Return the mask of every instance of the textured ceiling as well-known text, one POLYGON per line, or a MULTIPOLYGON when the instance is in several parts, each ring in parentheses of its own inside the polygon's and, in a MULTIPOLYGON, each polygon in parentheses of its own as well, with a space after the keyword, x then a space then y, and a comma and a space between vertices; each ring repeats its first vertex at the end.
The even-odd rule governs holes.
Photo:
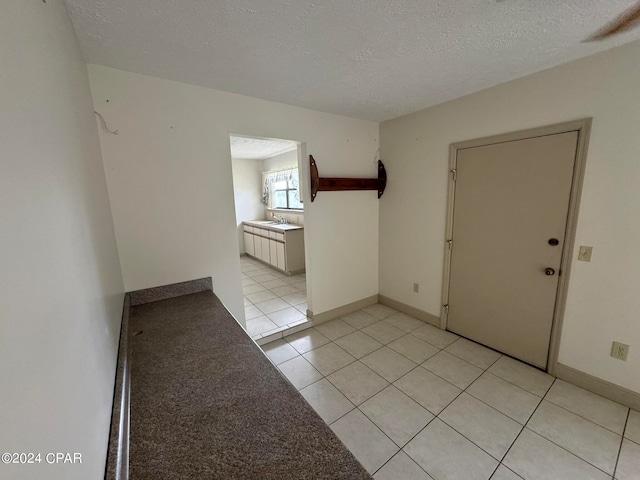
POLYGON ((380 122, 640 38, 640 28, 597 43, 580 43, 635 2, 631 0, 236 0, 65 0, 87 62, 246 95, 380 122))
POLYGON ((230 137, 231 158, 256 159, 263 159, 272 157, 293 150, 297 148, 297 143, 292 141, 275 139, 253 138, 241 136, 231 136, 230 137))

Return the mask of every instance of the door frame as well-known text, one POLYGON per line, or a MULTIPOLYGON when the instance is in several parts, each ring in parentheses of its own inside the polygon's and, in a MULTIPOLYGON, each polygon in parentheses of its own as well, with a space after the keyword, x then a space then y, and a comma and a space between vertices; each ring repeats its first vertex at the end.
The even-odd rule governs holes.
POLYGON ((448 313, 447 307, 449 296, 452 249, 449 242, 453 233, 453 218, 455 203, 455 193, 456 183, 454 179, 457 162, 458 151, 464 149, 570 132, 578 132, 578 137, 567 219, 565 241, 563 245, 559 279, 556 297, 546 371, 555 376, 556 370, 571 267, 573 257, 576 232, 591 127, 592 117, 578 120, 475 139, 451 144, 449 150, 447 218, 444 247, 444 266, 440 328, 447 329, 448 313))

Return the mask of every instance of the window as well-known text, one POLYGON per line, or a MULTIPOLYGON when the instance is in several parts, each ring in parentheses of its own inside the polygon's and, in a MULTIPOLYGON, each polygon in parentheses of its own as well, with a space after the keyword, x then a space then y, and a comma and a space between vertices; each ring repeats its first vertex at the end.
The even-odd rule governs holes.
POLYGON ((300 198, 298 176, 298 168, 292 168, 274 172, 266 172, 264 175, 264 186, 263 203, 269 208, 278 209, 303 210, 303 205, 300 198))
POLYGON ((273 199, 272 208, 281 209, 302 209, 303 205, 299 200, 299 193, 297 188, 292 181, 285 181, 281 182, 273 183, 273 199))

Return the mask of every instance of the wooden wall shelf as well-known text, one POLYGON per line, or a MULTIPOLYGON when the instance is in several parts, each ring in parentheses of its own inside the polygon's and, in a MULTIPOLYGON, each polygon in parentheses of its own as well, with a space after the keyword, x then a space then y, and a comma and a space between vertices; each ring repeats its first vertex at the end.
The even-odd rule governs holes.
POLYGON ((309 156, 310 166, 311 188, 311 201, 314 201, 318 191, 341 191, 364 190, 378 190, 378 199, 382 196, 386 187, 387 177, 385 168, 382 161, 378 160, 378 178, 323 178, 319 177, 317 166, 315 161, 312 155, 309 156))

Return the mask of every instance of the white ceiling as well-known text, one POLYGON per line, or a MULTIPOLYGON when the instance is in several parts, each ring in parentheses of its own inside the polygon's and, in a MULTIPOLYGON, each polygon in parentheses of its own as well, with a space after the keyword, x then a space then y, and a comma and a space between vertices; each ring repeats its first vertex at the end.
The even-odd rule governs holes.
POLYGON ((258 138, 253 138, 241 136, 235 136, 231 135, 230 140, 231 158, 254 159, 265 159, 297 149, 297 143, 289 140, 258 138))
POLYGON ((131 0, 66 0, 86 62, 246 95, 379 122, 405 114, 640 38, 640 28, 598 43, 580 43, 635 2, 632 0, 131 0))

